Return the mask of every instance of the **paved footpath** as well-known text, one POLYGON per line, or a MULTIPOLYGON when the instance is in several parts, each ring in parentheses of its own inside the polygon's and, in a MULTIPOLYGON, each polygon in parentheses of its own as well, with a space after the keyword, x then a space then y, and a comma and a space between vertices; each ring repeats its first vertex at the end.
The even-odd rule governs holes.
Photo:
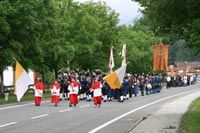
POLYGON ((145 119, 138 124, 130 133, 176 133, 179 126, 180 120, 182 116, 187 110, 192 101, 199 97, 200 97, 200 91, 185 95, 167 103, 161 106, 161 108, 159 109, 154 113, 150 115, 145 119))

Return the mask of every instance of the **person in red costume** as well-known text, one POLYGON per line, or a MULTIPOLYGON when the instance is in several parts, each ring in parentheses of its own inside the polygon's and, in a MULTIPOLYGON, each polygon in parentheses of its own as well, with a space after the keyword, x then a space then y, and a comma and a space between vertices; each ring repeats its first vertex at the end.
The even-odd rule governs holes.
POLYGON ((36 83, 35 86, 35 95, 34 99, 35 103, 35 106, 40 106, 41 101, 44 89, 45 89, 44 86, 44 85, 41 78, 38 78, 36 83))
POLYGON ((71 81, 68 86, 69 94, 70 104, 69 102, 69 107, 72 107, 72 103, 75 107, 78 103, 78 94, 79 86, 78 82, 75 81, 74 76, 73 78, 72 76, 71 81))
POLYGON ((99 106, 99 108, 102 102, 102 88, 101 90, 102 86, 102 85, 100 81, 98 81, 98 76, 94 78, 94 81, 92 85, 90 90, 93 91, 94 100, 94 104, 99 106))
POLYGON ((50 88, 51 88, 51 95, 52 93, 51 102, 56 104, 54 105, 57 106, 57 103, 58 105, 60 98, 59 100, 60 96, 59 98, 60 94, 60 92, 59 94, 61 87, 57 80, 53 83, 55 84, 52 84, 50 88))

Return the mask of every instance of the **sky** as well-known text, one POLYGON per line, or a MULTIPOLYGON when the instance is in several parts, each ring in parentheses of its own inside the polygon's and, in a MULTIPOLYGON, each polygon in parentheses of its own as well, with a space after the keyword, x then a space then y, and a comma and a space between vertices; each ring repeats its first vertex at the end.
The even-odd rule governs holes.
MULTIPOLYGON (((119 18, 120 20, 120 24, 131 24, 135 19, 136 18, 140 17, 141 15, 140 11, 139 13, 139 8, 140 8, 139 4, 130 0, 93 0, 94 2, 101 1, 105 1, 109 7, 110 6, 113 9, 118 13, 120 14, 119 18)), ((84 2, 89 0, 73 0, 75 1, 84 2)))

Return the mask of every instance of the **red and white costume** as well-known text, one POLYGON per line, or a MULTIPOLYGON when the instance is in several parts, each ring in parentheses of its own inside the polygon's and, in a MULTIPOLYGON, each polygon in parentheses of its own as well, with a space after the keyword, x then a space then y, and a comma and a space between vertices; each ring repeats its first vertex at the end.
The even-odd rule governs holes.
POLYGON ((37 82, 35 85, 35 95, 34 99, 35 101, 35 105, 38 106, 40 105, 43 93, 43 91, 45 88, 44 89, 44 84, 41 82, 37 82))
POLYGON ((51 98, 51 102, 56 104, 59 103, 60 98, 59 100, 60 97, 60 93, 61 85, 60 87, 59 83, 55 83, 52 85, 51 85, 50 89, 51 87, 51 91, 52 97, 51 98))
POLYGON ((93 91, 94 103, 96 106, 97 104, 101 105, 102 97, 102 88, 101 90, 102 86, 100 82, 95 82, 97 81, 93 82, 93 83, 91 87, 92 91, 93 91))
POLYGON ((68 88, 69 92, 70 106, 72 104, 76 106, 77 103, 78 105, 78 96, 79 86, 78 82, 74 81, 73 80, 70 84, 69 82, 68 88))

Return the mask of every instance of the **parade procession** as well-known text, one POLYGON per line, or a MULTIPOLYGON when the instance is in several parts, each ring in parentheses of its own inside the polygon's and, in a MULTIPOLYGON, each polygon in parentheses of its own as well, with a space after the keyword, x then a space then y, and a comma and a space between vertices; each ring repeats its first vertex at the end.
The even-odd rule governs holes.
MULTIPOLYGON (((133 97, 149 95, 159 93, 163 87, 163 83, 166 84, 166 88, 170 88, 172 86, 171 79, 173 75, 173 69, 165 78, 161 73, 153 74, 148 74, 140 73, 142 74, 127 73, 126 68, 128 64, 126 60, 126 44, 123 44, 121 52, 122 62, 121 67, 113 71, 114 66, 115 67, 113 55, 113 45, 110 46, 109 73, 106 74, 100 70, 94 71, 92 73, 88 73, 84 71, 69 71, 63 72, 59 69, 57 77, 52 85, 47 89, 42 81, 41 77, 37 77, 34 87, 35 97, 34 96, 35 106, 40 106, 42 99, 44 91, 48 89, 51 94, 51 103, 56 106, 58 106, 60 101, 65 100, 69 100, 68 107, 77 106, 80 100, 85 101, 94 101, 94 105, 101 107, 102 101, 105 102, 117 101, 121 103, 133 97)), ((28 74, 24 70, 16 59, 16 69, 15 77, 16 81, 15 86, 15 93, 19 102, 20 100, 28 88, 31 79, 30 79, 28 74), (24 75, 21 75, 22 69, 24 75), (23 85, 23 92, 21 89, 23 85), (23 76, 27 76, 26 78, 23 76)), ((164 69, 168 67, 168 45, 154 45, 154 59, 153 63, 154 71, 159 70, 163 71, 164 69)), ((191 85, 195 78, 193 77, 189 84, 184 80, 188 81, 190 77, 182 77, 183 81, 180 80, 181 84, 185 85, 191 85)))
POLYGON ((79 0, 0 0, 0 133, 114 133, 200 133, 200 119, 199 115, 200 103, 200 0, 79 0))

